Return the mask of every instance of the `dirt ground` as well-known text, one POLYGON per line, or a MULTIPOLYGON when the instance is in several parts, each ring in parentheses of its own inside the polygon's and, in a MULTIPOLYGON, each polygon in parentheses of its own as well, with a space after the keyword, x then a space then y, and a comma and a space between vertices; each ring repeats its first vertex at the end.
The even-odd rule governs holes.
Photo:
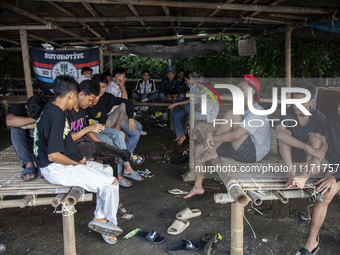
MULTIPOLYGON (((164 244, 153 246, 134 237, 126 240, 119 237, 117 244, 111 246, 105 243, 99 234, 90 231, 87 226, 93 215, 95 203, 79 203, 76 207, 75 222, 77 250, 78 254, 91 254, 142 255, 156 255, 167 254, 166 250, 168 245, 177 243, 183 239, 198 241, 203 234, 210 233, 220 233, 223 239, 216 243, 214 254, 230 254, 230 204, 221 205, 214 203, 213 197, 215 193, 226 192, 222 184, 218 181, 209 179, 205 181, 206 194, 185 200, 180 196, 168 194, 167 189, 177 188, 188 190, 192 187, 192 183, 184 183, 181 178, 181 174, 188 169, 188 163, 175 163, 188 147, 188 140, 179 148, 172 140, 174 136, 168 126, 162 127, 156 125, 164 122, 143 117, 143 125, 148 134, 142 137, 135 152, 145 154, 146 162, 140 167, 134 169, 143 169, 147 168, 154 173, 154 177, 140 182, 134 181, 132 187, 120 189, 121 201, 129 212, 136 216, 130 220, 119 219, 119 225, 124 231, 123 235, 138 227, 145 231, 154 230, 165 236, 166 240, 164 244), (202 211, 202 216, 190 220, 190 227, 178 236, 171 236, 165 233, 175 218, 175 214, 186 207, 197 208, 202 211), (166 154, 172 156, 170 163, 162 157, 166 154), (166 152, 174 149, 175 153, 166 152)), ((306 199, 294 199, 285 205, 278 201, 266 201, 258 208, 263 214, 262 216, 248 205, 245 209, 245 216, 256 234, 256 239, 250 227, 244 220, 244 254, 255 255, 293 255, 305 243, 308 233, 308 222, 302 219, 301 214, 307 214, 307 207, 312 203, 306 199)), ((0 243, 7 245, 7 251, 3 254, 63 254, 62 215, 54 213, 53 206, 41 206, 39 207, 21 209, 17 208, 0 210, 0 243)), ((340 198, 336 197, 330 206, 326 221, 323 226, 320 235, 320 255, 335 254, 340 254, 340 198)), ((8 131, 1 132, 6 139, 1 142, 2 147, 8 143, 8 131)), ((202 249, 195 254, 204 254, 202 249)))

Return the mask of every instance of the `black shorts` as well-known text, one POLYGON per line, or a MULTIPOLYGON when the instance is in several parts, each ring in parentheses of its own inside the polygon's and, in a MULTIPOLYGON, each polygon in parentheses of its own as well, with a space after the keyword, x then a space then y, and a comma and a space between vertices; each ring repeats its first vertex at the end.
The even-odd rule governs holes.
POLYGON ((236 152, 232 146, 231 142, 226 142, 221 144, 221 145, 217 150, 217 154, 220 156, 225 157, 232 158, 237 161, 248 163, 256 162, 256 151, 255 146, 250 136, 250 134, 241 145, 236 152))
MULTIPOLYGON (((307 155, 304 150, 298 148, 292 147, 291 148, 291 152, 292 162, 299 163, 306 162, 306 159, 307 155)), ((279 145, 277 145, 277 148, 278 154, 282 160, 282 154, 281 156, 279 145)))

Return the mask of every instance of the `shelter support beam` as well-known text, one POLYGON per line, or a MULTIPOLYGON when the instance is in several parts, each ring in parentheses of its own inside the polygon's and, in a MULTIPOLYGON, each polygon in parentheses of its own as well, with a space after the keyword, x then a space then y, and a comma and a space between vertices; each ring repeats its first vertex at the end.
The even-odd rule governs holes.
POLYGON ((31 72, 29 58, 28 46, 27 37, 27 31, 23 29, 20 29, 20 35, 21 43, 22 55, 24 71, 25 81, 27 94, 27 98, 29 98, 33 96, 34 94, 33 89, 31 76, 31 72))
POLYGON ((291 37, 292 29, 287 29, 285 33, 285 79, 285 86, 287 87, 291 87, 291 37))
POLYGON ((230 254, 233 255, 243 255, 243 219, 244 207, 237 203, 232 203, 231 208, 231 247, 230 254))

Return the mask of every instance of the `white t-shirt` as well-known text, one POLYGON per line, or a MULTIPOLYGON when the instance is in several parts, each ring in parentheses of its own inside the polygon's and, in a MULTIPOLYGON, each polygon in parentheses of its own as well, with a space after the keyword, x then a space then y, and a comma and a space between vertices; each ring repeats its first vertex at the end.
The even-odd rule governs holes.
POLYGON ((122 92, 121 91, 120 86, 113 81, 109 84, 109 85, 106 90, 107 93, 110 93, 117 97, 121 97, 122 96, 122 92))
MULTIPOLYGON (((268 153, 270 149, 270 124, 266 115, 254 115, 249 109, 244 112, 243 118, 243 122, 239 125, 248 131, 253 142, 255 146, 256 152, 256 160, 257 162, 264 158, 268 153)), ((254 108, 258 110, 264 110, 258 103, 254 103, 254 108)))

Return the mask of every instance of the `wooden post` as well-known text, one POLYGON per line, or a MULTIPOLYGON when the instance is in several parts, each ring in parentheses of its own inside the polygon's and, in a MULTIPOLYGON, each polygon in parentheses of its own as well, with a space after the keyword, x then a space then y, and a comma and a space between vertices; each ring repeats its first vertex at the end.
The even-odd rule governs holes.
POLYGON ((31 72, 29 58, 28 46, 27 37, 27 31, 24 29, 20 29, 20 35, 21 43, 22 55, 24 71, 25 81, 27 94, 27 98, 29 98, 33 96, 34 94, 33 89, 31 76, 31 72))
POLYGON ((172 60, 170 59, 168 59, 168 67, 171 67, 172 65, 172 60))
POLYGON ((232 203, 231 208, 231 249, 230 254, 233 255, 243 255, 243 215, 244 207, 237 203, 232 203))
POLYGON ((109 57, 110 67, 109 73, 110 72, 111 73, 113 69, 113 59, 111 54, 109 57))
POLYGON ((100 61, 100 73, 103 73, 103 51, 100 47, 99 51, 100 59, 99 63, 100 61))
POLYGON ((76 253, 75 231, 74 224, 74 216, 75 210, 74 206, 70 206, 70 211, 66 210, 63 209, 62 213, 63 227, 64 250, 64 255, 75 255, 76 253))
POLYGON ((285 86, 287 87, 291 87, 291 37, 292 29, 286 29, 285 34, 285 70, 285 86))

